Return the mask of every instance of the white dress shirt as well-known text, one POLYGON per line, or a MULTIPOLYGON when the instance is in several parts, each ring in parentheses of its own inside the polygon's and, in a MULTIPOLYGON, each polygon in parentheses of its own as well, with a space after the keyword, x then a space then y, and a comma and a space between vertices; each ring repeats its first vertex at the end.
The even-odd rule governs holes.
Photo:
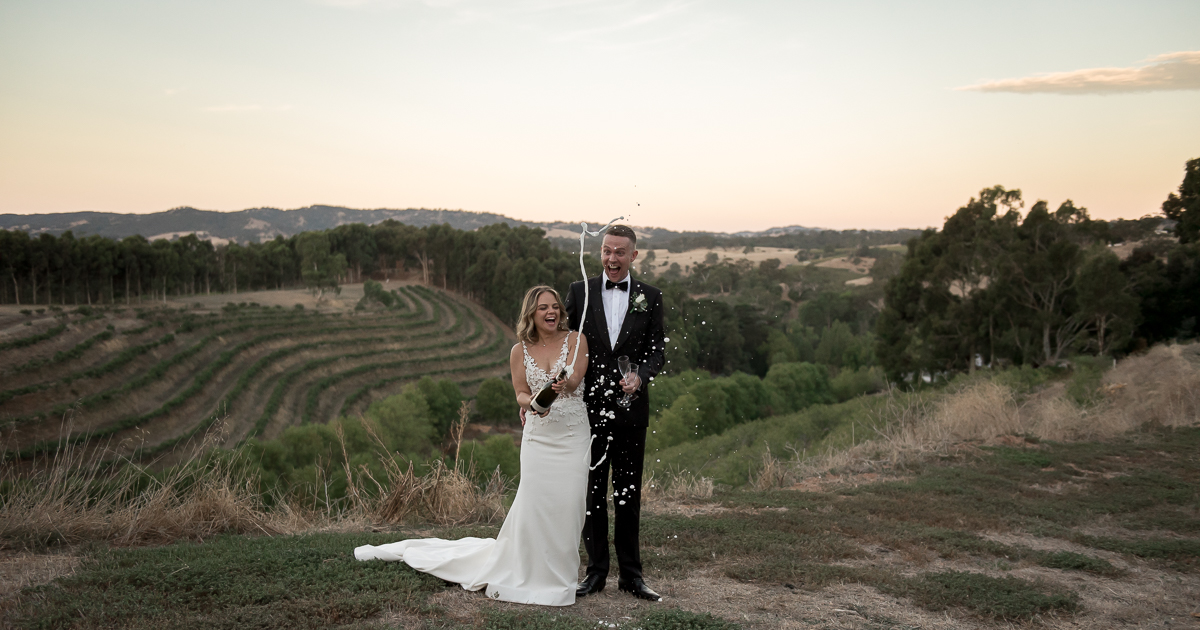
POLYGON ((615 288, 611 289, 605 288, 608 280, 606 275, 602 275, 602 287, 601 296, 607 323, 610 343, 610 347, 614 349, 616 345, 624 319, 629 307, 629 296, 632 289, 631 276, 628 272, 621 282, 626 282, 631 291, 623 291, 615 288))

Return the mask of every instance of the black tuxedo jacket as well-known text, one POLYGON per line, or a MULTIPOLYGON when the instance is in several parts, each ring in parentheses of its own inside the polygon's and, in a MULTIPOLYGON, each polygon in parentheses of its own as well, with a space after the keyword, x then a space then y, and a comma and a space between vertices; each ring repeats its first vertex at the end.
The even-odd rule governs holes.
MULTIPOLYGON (((656 288, 630 277, 630 306, 638 294, 645 295, 647 307, 642 313, 631 308, 626 314, 615 347, 610 345, 607 320, 601 295, 603 276, 587 279, 590 292, 587 318, 582 331, 589 345, 588 369, 584 383, 584 398, 592 427, 647 427, 649 418, 648 386, 652 377, 656 376, 664 365, 664 333, 662 292, 656 288), (641 386, 635 399, 629 409, 623 409, 615 402, 623 393, 619 383, 621 377, 617 365, 617 357, 628 354, 632 362, 637 363, 641 386)), ((572 284, 565 298, 565 306, 571 330, 578 331, 585 297, 583 281, 572 284)))

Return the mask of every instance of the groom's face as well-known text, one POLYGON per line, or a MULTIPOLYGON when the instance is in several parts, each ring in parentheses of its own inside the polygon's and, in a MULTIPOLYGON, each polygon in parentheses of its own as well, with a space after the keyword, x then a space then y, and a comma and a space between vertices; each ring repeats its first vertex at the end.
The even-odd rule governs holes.
POLYGON ((601 260, 606 278, 616 283, 624 278, 638 254, 629 238, 607 234, 603 238, 601 250, 601 260))

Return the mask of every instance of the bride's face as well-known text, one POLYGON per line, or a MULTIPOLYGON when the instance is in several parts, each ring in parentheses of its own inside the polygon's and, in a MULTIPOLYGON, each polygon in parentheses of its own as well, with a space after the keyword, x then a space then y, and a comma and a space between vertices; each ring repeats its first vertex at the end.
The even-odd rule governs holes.
POLYGON ((535 324, 541 335, 546 336, 552 336, 557 330, 558 325, 562 318, 561 306, 553 293, 546 291, 538 295, 538 302, 534 317, 535 324))

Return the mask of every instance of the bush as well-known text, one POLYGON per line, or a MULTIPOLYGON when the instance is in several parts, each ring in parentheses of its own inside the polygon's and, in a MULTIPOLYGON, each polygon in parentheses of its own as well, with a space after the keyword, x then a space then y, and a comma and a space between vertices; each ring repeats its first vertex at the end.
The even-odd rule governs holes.
POLYGON ((408 385, 399 394, 374 402, 367 410, 365 417, 378 423, 384 440, 390 451, 402 453, 415 459, 430 452, 433 447, 433 441, 437 436, 429 406, 422 395, 414 385, 408 385))
POLYGON ((363 287, 364 295, 356 307, 356 309, 360 306, 365 308, 372 303, 376 303, 386 308, 393 308, 396 299, 394 295, 384 290, 382 284, 376 281, 370 280, 366 280, 363 287))
POLYGON ((1020 366, 998 371, 992 379, 998 384, 1007 387, 1018 394, 1028 394, 1050 380, 1053 376, 1053 368, 1048 367, 1036 368, 1026 364, 1020 366))
POLYGON ((436 431, 439 437, 447 435, 452 424, 458 417, 463 398, 460 387, 455 382, 444 379, 435 380, 428 376, 424 376, 416 383, 416 387, 424 398, 428 407, 436 431))
POLYGON ((840 403, 861 395, 879 392, 886 388, 887 384, 882 369, 877 367, 861 367, 856 370, 843 369, 837 376, 830 380, 830 389, 840 403))
POLYGON ((772 390, 777 402, 776 413, 787 413, 801 410, 816 404, 827 404, 836 402, 830 388, 828 371, 825 367, 808 363, 779 363, 771 366, 764 380, 765 384, 772 390))
POLYGON ((684 394, 677 398, 671 408, 664 411, 655 417, 651 419, 647 441, 646 449, 649 454, 699 437, 699 426, 701 419, 698 400, 691 394, 684 394))
POLYGON ((1112 365, 1112 359, 1104 356, 1095 356, 1081 355, 1073 358, 1073 367, 1072 374, 1067 386, 1067 395, 1076 403, 1082 406, 1092 405, 1103 397, 1100 392, 1101 380, 1105 370, 1112 365))
POLYGON ((504 476, 510 479, 518 479, 520 472, 520 450, 509 435, 495 435, 482 442, 472 440, 463 443, 459 455, 464 462, 473 462, 477 480, 487 480, 495 469, 499 468, 504 476))
POLYGON ((519 424, 519 407, 516 401, 514 389, 510 381, 499 378, 490 378, 485 380, 480 384, 476 397, 476 411, 484 422, 502 424, 519 424))

